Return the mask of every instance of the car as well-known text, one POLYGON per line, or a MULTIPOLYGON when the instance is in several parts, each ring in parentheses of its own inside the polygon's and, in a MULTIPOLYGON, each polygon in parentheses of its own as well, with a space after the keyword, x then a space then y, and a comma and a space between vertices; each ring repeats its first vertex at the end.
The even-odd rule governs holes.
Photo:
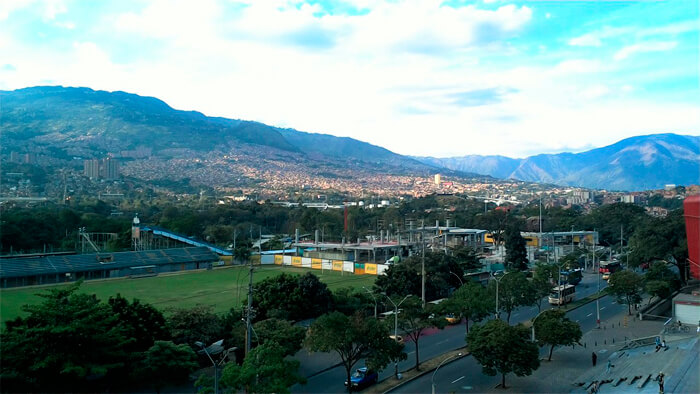
MULTIPOLYGON (((373 384, 377 383, 379 376, 377 372, 371 370, 366 367, 361 367, 352 374, 350 379, 350 383, 353 389, 357 389, 366 387, 373 384)), ((345 381, 346 388, 349 382, 345 381)))
POLYGON ((404 343, 404 340, 402 336, 398 335, 394 336, 393 334, 388 337, 392 339, 399 343, 404 343))
POLYGON ((611 274, 608 272, 607 272, 603 274, 602 277, 603 280, 607 280, 609 279, 611 274))
POLYGON ((445 318, 449 324, 457 324, 461 322, 461 317, 457 317, 453 314, 447 314, 445 317, 445 318))

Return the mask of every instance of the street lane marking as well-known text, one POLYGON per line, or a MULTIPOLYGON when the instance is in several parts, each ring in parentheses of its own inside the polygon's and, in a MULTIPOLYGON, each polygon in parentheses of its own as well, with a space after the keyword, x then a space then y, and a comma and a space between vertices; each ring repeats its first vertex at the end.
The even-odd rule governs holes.
POLYGON ((465 376, 463 376, 451 382, 453 384, 465 378, 465 376))
POLYGON ((439 345, 445 343, 449 341, 449 339, 445 340, 435 343, 437 344, 435 345, 439 345))
POLYGON ((589 317, 592 316, 592 313, 590 313, 585 317, 589 317))
POLYGON ((604 306, 599 309, 602 310, 603 310, 607 307, 604 306))

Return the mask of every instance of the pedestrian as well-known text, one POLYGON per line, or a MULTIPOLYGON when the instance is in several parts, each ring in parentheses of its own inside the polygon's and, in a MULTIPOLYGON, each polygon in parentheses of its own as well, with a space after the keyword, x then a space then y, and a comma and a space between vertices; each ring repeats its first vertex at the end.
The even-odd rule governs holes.
POLYGON ((592 386, 591 389, 591 393, 593 394, 598 393, 599 389, 599 385, 598 381, 594 381, 592 386))
POLYGON ((610 373, 611 368, 615 366, 614 365, 613 366, 610 359, 608 359, 606 369, 606 373, 610 373))
POLYGON ((660 394, 664 394, 664 376, 663 372, 660 372, 658 377, 659 393, 660 394))
POLYGON ((591 356, 592 358, 592 364, 595 368, 597 361, 597 354, 594 352, 593 351, 591 356))

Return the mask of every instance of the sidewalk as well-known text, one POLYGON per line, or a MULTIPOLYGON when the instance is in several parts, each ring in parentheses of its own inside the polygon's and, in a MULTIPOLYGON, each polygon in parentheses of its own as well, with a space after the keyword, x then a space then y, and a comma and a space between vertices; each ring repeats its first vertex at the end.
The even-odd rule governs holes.
MULTIPOLYGON (((547 361, 549 348, 545 346, 540 350, 541 358, 540 368, 530 376, 520 377, 510 374, 506 378, 509 390, 513 392, 540 392, 544 393, 580 391, 584 391, 574 385, 584 373, 592 369, 592 352, 597 353, 597 362, 596 371, 604 369, 608 358, 625 344, 625 340, 658 335, 663 328, 663 321, 640 321, 634 316, 628 316, 626 311, 601 322, 601 328, 592 330, 584 334, 581 341, 582 346, 555 348, 553 353, 551 362, 547 361)), ((495 392, 499 389, 491 388, 489 392, 495 392)))

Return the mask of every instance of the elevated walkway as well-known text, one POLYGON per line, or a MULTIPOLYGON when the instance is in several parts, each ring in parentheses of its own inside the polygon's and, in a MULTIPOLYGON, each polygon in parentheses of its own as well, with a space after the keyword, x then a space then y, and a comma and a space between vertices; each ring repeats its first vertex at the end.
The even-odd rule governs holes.
POLYGON ((186 236, 158 227, 154 226, 142 226, 140 231, 150 232, 155 235, 161 236, 167 238, 183 243, 194 246, 201 247, 205 247, 218 255, 223 256, 231 256, 233 255, 232 251, 220 248, 216 246, 203 241, 195 240, 186 236))

